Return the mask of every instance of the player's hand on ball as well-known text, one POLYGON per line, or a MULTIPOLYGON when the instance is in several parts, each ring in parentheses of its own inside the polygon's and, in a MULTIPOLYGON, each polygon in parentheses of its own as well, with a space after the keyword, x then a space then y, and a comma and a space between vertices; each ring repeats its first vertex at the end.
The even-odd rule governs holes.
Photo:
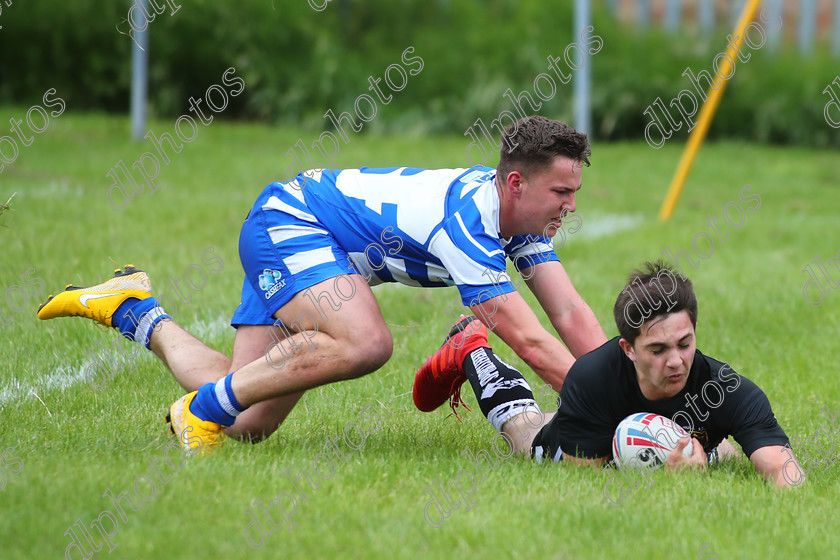
POLYGON ((669 455, 666 464, 666 470, 677 471, 685 467, 693 468, 698 467, 705 471, 708 461, 707 457, 701 444, 696 438, 689 438, 680 438, 677 445, 669 455), (686 456, 687 452, 683 452, 689 444, 693 446, 690 456, 686 456))

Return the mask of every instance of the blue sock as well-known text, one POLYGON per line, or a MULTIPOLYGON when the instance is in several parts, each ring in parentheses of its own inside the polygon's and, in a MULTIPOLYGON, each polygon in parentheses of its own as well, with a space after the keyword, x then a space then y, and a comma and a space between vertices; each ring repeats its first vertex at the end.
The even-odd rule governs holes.
POLYGON ((208 383, 200 387, 190 406, 190 411, 202 420, 213 422, 225 426, 229 426, 233 424, 237 416, 246 408, 239 403, 234 394, 231 387, 231 380, 233 372, 215 383, 208 383))
POLYGON ((129 298, 118 307, 112 318, 113 325, 118 328, 125 338, 143 343, 145 347, 149 349, 149 342, 151 334, 155 327, 160 321, 169 317, 152 296, 141 300, 137 298, 129 298))
POLYGON ((127 338, 133 339, 133 335, 142 314, 148 312, 157 304, 153 296, 142 300, 135 298, 127 298, 117 309, 112 318, 112 324, 120 330, 121 334, 127 338))

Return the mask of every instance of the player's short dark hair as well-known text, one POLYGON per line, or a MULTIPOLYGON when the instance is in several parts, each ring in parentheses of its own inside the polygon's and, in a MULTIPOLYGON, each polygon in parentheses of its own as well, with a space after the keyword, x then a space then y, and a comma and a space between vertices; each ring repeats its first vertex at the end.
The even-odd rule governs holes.
POLYGON ((562 122, 536 115, 524 118, 506 128, 502 136, 499 164, 497 170, 498 175, 503 182, 511 171, 516 170, 527 177, 549 166, 556 156, 564 156, 582 164, 590 165, 589 158, 591 152, 587 136, 562 122))
POLYGON ((632 345, 640 333, 643 323, 659 316, 683 311, 687 311, 692 324, 696 329, 698 306, 692 282, 661 261, 645 262, 641 268, 630 273, 624 288, 617 298, 613 311, 614 317, 620 336, 632 345))

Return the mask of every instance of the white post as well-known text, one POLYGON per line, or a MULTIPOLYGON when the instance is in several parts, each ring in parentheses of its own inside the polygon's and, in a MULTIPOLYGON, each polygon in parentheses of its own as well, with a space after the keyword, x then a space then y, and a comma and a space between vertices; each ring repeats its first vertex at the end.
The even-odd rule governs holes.
POLYGON ((637 26, 641 29, 647 29, 650 23, 651 15, 651 9, 650 0, 637 0, 637 26))
MULTIPOLYGON (((148 75, 148 23, 142 31, 137 31, 133 42, 132 55, 131 113, 132 137, 139 141, 143 139, 146 131, 146 111, 148 75)), ((135 0, 141 8, 144 13, 148 13, 148 0, 135 0)))
POLYGON ((701 0, 698 8, 699 14, 699 24, 702 31, 709 32, 715 28, 715 6, 713 0, 701 0))
MULTIPOLYGON (((584 65, 574 73, 574 87, 575 129, 590 136, 590 115, 591 111, 590 104, 591 62, 593 57, 587 56, 584 65)), ((574 28, 574 38, 578 39, 591 21, 590 0, 576 0, 575 5, 574 28)))
POLYGON ((834 9, 832 14, 833 20, 833 53, 835 57, 840 56, 840 0, 835 0, 834 5, 834 9))
MULTIPOLYGON (((782 0, 765 0, 767 7, 767 13, 770 18, 778 17, 784 19, 782 0)), ((779 49, 780 41, 782 33, 776 33, 768 36, 768 44, 770 52, 775 52, 779 49)))
POLYGON ((816 6, 814 0, 802 0, 800 8, 800 14, 798 34, 799 46, 800 51, 805 54, 810 54, 812 50, 815 32, 816 6))
POLYGON ((678 32, 681 18, 681 0, 668 0, 666 4, 666 8, 664 22, 664 26, 667 32, 674 34, 678 32))
POLYGON ((732 0, 730 6, 731 27, 735 26, 744 10, 745 5, 747 0, 732 0))

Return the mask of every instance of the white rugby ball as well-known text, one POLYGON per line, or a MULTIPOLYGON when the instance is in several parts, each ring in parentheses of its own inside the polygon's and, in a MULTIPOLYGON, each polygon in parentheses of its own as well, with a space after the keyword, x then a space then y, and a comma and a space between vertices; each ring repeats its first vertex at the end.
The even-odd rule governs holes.
MULTIPOLYGON (((631 414, 620 422, 613 437, 613 457, 616 464, 620 467, 658 467, 665 463, 672 450, 676 448, 679 438, 689 437, 688 433, 681 427, 666 417, 651 413, 641 413, 631 414)), ((690 443, 683 449, 683 455, 688 458, 692 457, 693 447, 690 443)))

